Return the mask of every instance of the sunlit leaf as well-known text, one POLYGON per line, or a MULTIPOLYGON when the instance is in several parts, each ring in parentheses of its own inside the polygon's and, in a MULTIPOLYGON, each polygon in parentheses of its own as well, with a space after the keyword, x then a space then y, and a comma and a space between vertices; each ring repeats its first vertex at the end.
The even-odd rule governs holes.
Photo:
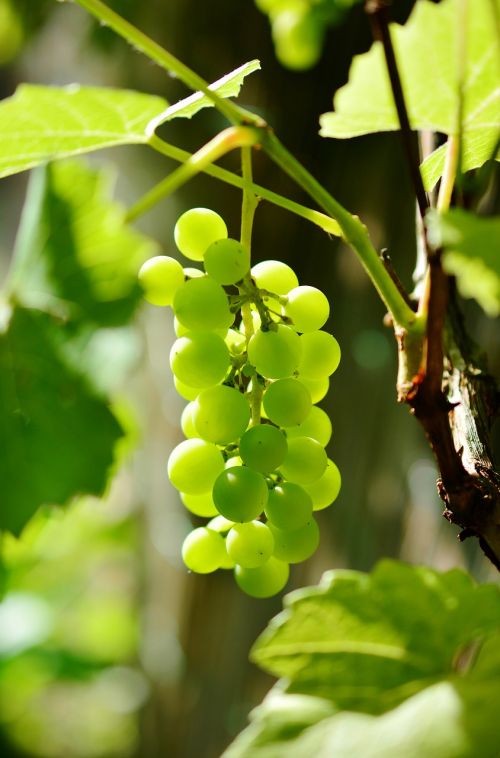
POLYGON ((450 274, 456 277, 459 290, 463 297, 476 299, 489 316, 494 317, 500 315, 500 219, 480 217, 472 213, 459 209, 453 209, 442 215, 434 212, 428 215, 427 224, 431 240, 435 246, 445 248, 442 259, 444 269, 450 274))
MULTIPOLYGON (((213 102, 206 95, 201 92, 196 92, 188 97, 177 102, 169 107, 149 124, 148 131, 152 132, 161 124, 174 118, 190 118, 203 108, 213 106, 213 102)), ((209 89, 215 92, 220 96, 225 98, 238 96, 240 90, 246 76, 260 69, 260 62, 257 60, 252 60, 236 69, 213 83, 209 85, 209 89)))
POLYGON ((108 471, 113 461, 113 447, 122 434, 120 426, 103 399, 92 390, 85 378, 66 362, 58 346, 64 324, 47 314, 33 310, 15 307, 0 337, 0 446, 0 479, 3 483, 0 505, 0 528, 17 534, 42 504, 64 504, 78 493, 101 494, 106 486, 108 471))
POLYGON ((131 91, 73 85, 59 88, 25 84, 20 86, 13 96, 0 103, 0 177, 20 172, 53 159, 76 155, 103 148, 127 144, 148 142, 147 128, 150 121, 164 111, 167 105, 165 99, 131 91))
MULTIPOLYGON (((470 2, 465 29, 465 51, 460 50, 460 26, 462 19, 459 0, 444 0, 438 5, 425 0, 418 0, 412 15, 404 27, 392 23, 391 31, 412 128, 453 135, 458 133, 460 61, 465 57, 462 122, 463 138, 463 171, 475 168, 491 157, 498 135, 498 115, 500 111, 500 91, 498 71, 498 34, 495 8, 500 9, 498 0, 476 0, 470 2)), ((334 112, 324 114, 321 119, 321 134, 326 137, 345 138, 376 132, 398 130, 399 124, 387 73, 381 44, 376 41, 368 53, 354 57, 348 84, 340 89, 334 97, 334 112)), ((441 150, 429 158, 423 175, 429 189, 441 175, 445 154, 441 150)))
POLYGON ((128 321, 141 299, 141 291, 137 283, 137 271, 144 260, 157 252, 157 243, 125 224, 123 208, 111 199, 114 182, 113 176, 108 169, 93 170, 80 161, 72 160, 41 167, 32 176, 16 246, 10 286, 22 302, 46 310, 58 309, 74 322, 89 322, 101 326, 120 325, 128 321))

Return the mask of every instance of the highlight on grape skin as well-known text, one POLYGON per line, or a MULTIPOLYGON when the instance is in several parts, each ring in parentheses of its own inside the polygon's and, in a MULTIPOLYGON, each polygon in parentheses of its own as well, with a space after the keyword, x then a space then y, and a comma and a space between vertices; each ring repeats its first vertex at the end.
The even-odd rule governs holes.
POLYGON ((181 552, 187 570, 202 574, 222 570, 232 570, 237 587, 254 598, 266 598, 283 591, 289 579, 289 564, 309 559, 319 544, 319 528, 312 514, 330 505, 339 496, 341 473, 325 451, 333 430, 328 414, 316 405, 328 392, 329 380, 340 362, 340 349, 334 337, 323 329, 331 310, 326 296, 316 288, 299 282, 294 270, 282 261, 266 260, 251 267, 250 256, 239 241, 230 237, 222 216, 207 208, 193 208, 182 214, 175 226, 174 237, 178 250, 190 260, 202 262, 203 268, 183 267, 177 259, 159 255, 142 265, 138 276, 146 299, 153 304, 172 307, 177 338, 170 351, 170 364, 176 389, 187 402, 179 424, 186 438, 172 451, 167 465, 169 480, 179 492, 185 512, 205 521, 186 537, 181 552))

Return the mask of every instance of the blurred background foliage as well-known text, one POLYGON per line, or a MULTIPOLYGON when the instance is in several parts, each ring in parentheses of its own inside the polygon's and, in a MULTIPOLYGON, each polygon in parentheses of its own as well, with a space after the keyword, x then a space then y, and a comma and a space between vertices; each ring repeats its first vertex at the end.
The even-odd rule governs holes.
MULTIPOLYGON (((78 498, 65 509, 43 508, 17 538, 2 537, 0 628, 0 747, 2 756, 41 756, 49 758, 126 757, 215 758, 243 726, 249 709, 260 700, 272 681, 248 662, 249 647, 280 606, 280 598, 260 601, 241 595, 228 575, 188 576, 180 561, 180 546, 191 520, 165 476, 168 451, 182 438, 178 420, 184 403, 174 392, 167 356, 174 337, 170 314, 147 306, 138 308, 135 297, 116 321, 104 319, 74 354, 74 360, 93 366, 97 386, 109 394, 125 435, 118 445, 115 473, 104 499, 78 498)), ((344 566, 368 571, 382 555, 438 567, 466 566, 480 579, 491 578, 490 568, 471 544, 459 545, 454 529, 443 521, 435 486, 436 472, 420 429, 395 399, 396 350, 390 331, 383 326, 383 309, 353 253, 304 221, 263 203, 256 214, 254 259, 280 258, 294 267, 302 282, 323 288, 333 305, 329 326, 343 347, 343 361, 323 404, 333 419, 334 433, 329 452, 343 473, 343 490, 333 507, 320 514, 322 537, 319 552, 293 574, 289 588, 317 582, 324 569, 344 566)), ((372 39, 360 4, 345 0, 291 3, 293 13, 314 18, 316 52, 303 72, 280 51, 276 6, 269 0, 216 0, 201 4, 195 0, 116 0, 109 4, 211 81, 251 58, 260 58, 263 70, 246 81, 240 101, 259 112, 272 124, 283 141, 346 207, 366 220, 376 246, 387 249, 406 286, 411 287, 415 245, 413 200, 397 134, 343 142, 325 141, 318 136, 318 115, 330 109, 332 95, 346 80, 352 55, 367 50, 372 39), (270 27, 280 58, 292 71, 277 62, 270 27)), ((50 0, 0 0, 0 95, 9 97, 21 81, 49 84, 82 83, 140 89, 175 100, 186 91, 75 7, 50 0)), ((156 240, 164 253, 175 255, 171 230, 178 215, 190 206, 209 205, 224 216, 233 237, 238 234, 240 198, 238 191, 202 176, 136 223, 138 230, 156 240)), ((130 204, 175 166, 137 147, 120 148, 87 161, 93 168, 114 162, 119 201, 130 204)), ((27 184, 26 173, 0 183, 0 274, 7 272, 27 184)), ((191 122, 175 122, 162 128, 168 140, 193 151, 225 125, 218 114, 210 109, 191 122)), ((484 318, 473 304, 466 305, 473 334, 489 355, 492 372, 500 374, 497 322, 484 318)), ((304 203, 308 201, 275 167, 256 156, 256 181, 304 203)), ((402 0, 394 8, 397 21, 404 22, 414 2, 402 0)), ((130 271, 130 257, 123 257, 123 271, 130 271)), ((224 162, 238 171, 234 155, 224 162)), ((63 458, 55 443, 52 456, 63 458)))

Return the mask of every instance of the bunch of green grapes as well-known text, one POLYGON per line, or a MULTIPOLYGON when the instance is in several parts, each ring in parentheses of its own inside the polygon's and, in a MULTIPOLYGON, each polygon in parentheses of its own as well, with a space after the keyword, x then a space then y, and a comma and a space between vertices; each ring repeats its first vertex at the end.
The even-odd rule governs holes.
POLYGON ((224 220, 212 210, 197 207, 186 212, 177 220, 174 235, 178 249, 187 259, 203 261, 204 269, 184 268, 173 257, 157 256, 144 263, 138 275, 146 299, 153 304, 172 307, 177 338, 169 356, 177 391, 188 401, 180 421, 186 439, 173 450, 168 461, 168 474, 186 508, 198 517, 210 519, 205 526, 194 529, 185 540, 181 553, 188 569, 205 574, 220 568, 232 569, 239 588, 256 597, 268 597, 280 591, 288 581, 290 563, 300 562, 311 556, 318 546, 319 532, 313 513, 333 503, 340 489, 340 472, 324 451, 333 430, 327 414, 315 404, 326 395, 330 378, 340 362, 340 348, 334 337, 321 329, 330 315, 327 297, 315 287, 300 286, 295 272, 280 261, 264 261, 250 268, 250 255, 238 240, 229 238, 224 220))
POLYGON ((255 0, 257 7, 269 17, 276 56, 282 65, 293 70, 307 70, 317 63, 321 55, 325 33, 328 27, 341 22, 348 9, 361 0, 255 0))

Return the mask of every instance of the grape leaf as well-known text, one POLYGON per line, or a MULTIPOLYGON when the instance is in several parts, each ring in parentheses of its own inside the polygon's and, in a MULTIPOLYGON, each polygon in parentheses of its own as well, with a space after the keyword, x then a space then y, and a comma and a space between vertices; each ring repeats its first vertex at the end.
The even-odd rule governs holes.
POLYGON ((402 696, 404 686, 415 692, 437 677, 449 674, 458 651, 475 639, 500 629, 500 588, 488 585, 476 587, 465 573, 456 571, 440 574, 430 569, 411 567, 383 560, 369 577, 353 572, 334 571, 326 575, 319 586, 294 593, 287 597, 285 611, 272 621, 256 643, 251 655, 253 661, 273 675, 287 678, 287 691, 330 698, 340 707, 374 712, 393 706, 402 696))
MULTIPOLYGON (((17 173, 57 158, 69 157, 112 146, 147 143, 159 124, 177 117, 190 118, 201 109, 212 105, 210 99, 198 92, 170 107, 165 99, 133 91, 74 85, 63 87, 52 87, 24 84, 17 89, 13 96, 0 102, 0 178, 17 173)), ((260 67, 259 62, 254 59, 209 86, 224 98, 238 95, 245 77, 260 67)))
POLYGON ((13 96, 0 102, 0 177, 20 172, 53 159, 80 154, 107 147, 136 143, 145 143, 148 139, 146 131, 151 120, 164 110, 167 104, 164 99, 131 91, 73 85, 59 88, 25 84, 20 86, 13 96))
POLYGON ((113 462, 113 447, 122 435, 121 427, 103 399, 92 389, 84 376, 67 363, 59 346, 64 325, 60 320, 43 312, 15 306, 10 314, 3 313, 6 323, 0 335, 0 419, 0 478, 3 484, 0 513, 0 528, 18 534, 37 509, 44 504, 64 504, 75 495, 81 493, 100 495, 105 488, 108 470, 113 462))
MULTIPOLYGON (((438 5, 425 0, 418 1, 410 18, 404 28, 392 23, 391 30, 411 125, 415 129, 424 129, 451 135, 458 133, 457 115, 459 111, 459 27, 460 19, 459 0, 444 0, 438 5)), ((462 133, 463 139, 462 169, 466 171, 479 166, 492 155, 499 133, 500 92, 498 72, 498 33, 496 12, 500 11, 499 0, 475 0, 469 4, 465 36, 466 58, 463 85, 462 133)), ((345 138, 376 132, 398 130, 399 124, 387 73, 381 44, 376 41, 368 53, 354 57, 349 82, 337 92, 334 98, 334 111, 321 116, 321 134, 326 137, 345 138)), ((444 162, 444 151, 440 150, 429 157, 423 166, 423 176, 429 190, 441 175, 444 162)))
POLYGON ((426 220, 430 239, 433 245, 444 248, 442 259, 444 269, 450 274, 456 277, 459 290, 463 297, 476 299, 488 315, 492 317, 500 315, 500 222, 499 218, 484 218, 460 209, 453 209, 441 215, 436 212, 429 213, 426 220))
POLYGON ((46 310, 57 310, 73 322, 89 322, 101 326, 114 326, 126 323, 131 317, 141 298, 141 291, 137 283, 137 271, 144 260, 157 252, 156 242, 125 225, 123 208, 111 200, 115 176, 107 169, 93 170, 77 159, 38 168, 32 175, 22 221, 16 243, 10 288, 23 303, 46 310))
POLYGON ((408 566, 392 561, 382 561, 369 576, 353 571, 335 571, 327 573, 318 587, 296 591, 285 599, 285 611, 272 621, 255 646, 251 657, 266 670, 283 677, 252 713, 250 724, 224 754, 224 758, 308 758, 350 758, 357 755, 366 758, 497 758, 500 730, 496 714, 500 695, 500 586, 493 585, 476 586, 466 573, 456 570, 441 574, 431 569, 408 566), (478 646, 479 655, 471 655, 478 646))
MULTIPOLYGON (((151 121, 148 127, 148 132, 151 133, 161 124, 176 118, 190 118, 202 109, 213 105, 212 101, 205 95, 201 92, 196 92, 191 95, 170 106, 161 114, 156 118, 151 121)), ((244 64, 215 82, 209 85, 209 88, 224 98, 238 96, 245 77, 254 72, 260 69, 260 61, 253 60, 244 64)))
MULTIPOLYGON (((305 724, 298 709, 283 702, 292 696, 271 694, 252 714, 253 722, 223 754, 223 758, 309 758, 352 758, 357 755, 366 758, 459 758, 497 758, 500 733, 498 722, 498 703, 500 696, 500 681, 498 675, 479 682, 455 677, 428 687, 380 717, 344 711, 320 720, 314 725, 305 724)), ((327 708, 315 704, 319 714, 327 708)))

